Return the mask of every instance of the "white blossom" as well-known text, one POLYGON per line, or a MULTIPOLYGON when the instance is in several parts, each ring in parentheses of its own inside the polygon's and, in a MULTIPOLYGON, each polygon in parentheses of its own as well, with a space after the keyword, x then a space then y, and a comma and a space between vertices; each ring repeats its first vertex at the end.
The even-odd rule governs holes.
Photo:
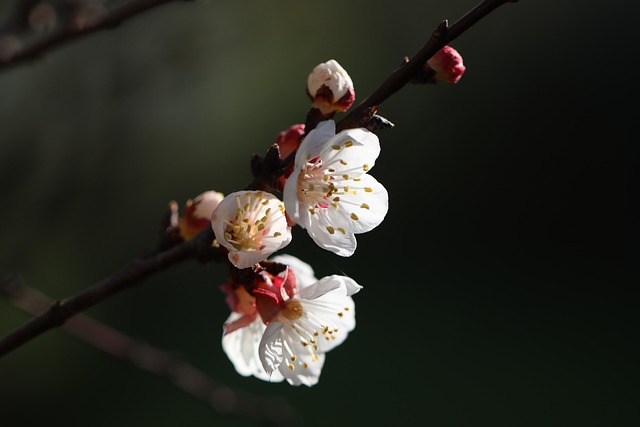
POLYGON ((388 192, 375 178, 368 174, 380 153, 380 144, 375 134, 363 128, 343 130, 336 135, 334 121, 328 120, 319 123, 305 138, 297 151, 293 171, 285 183, 283 194, 286 211, 289 218, 306 230, 313 240, 321 247, 342 256, 350 256, 355 252, 357 244, 355 234, 367 232, 378 226, 387 214, 388 208, 388 192))
POLYGON ((248 268, 265 259, 270 255, 289 244, 292 238, 291 231, 284 214, 284 205, 277 197, 270 193, 259 191, 239 191, 230 194, 222 200, 212 214, 211 223, 217 242, 229 250, 228 259, 238 268, 248 268))
MULTIPOLYGON (((355 281, 345 276, 333 275, 317 280, 309 265, 290 255, 278 255, 270 260, 289 265, 284 273, 275 277, 264 275, 264 285, 256 293, 256 311, 260 313, 249 325, 224 333, 222 341, 223 349, 240 375, 248 376, 252 375, 260 379, 275 382, 286 379, 289 384, 312 386, 318 382, 327 352, 341 344, 355 327, 355 306, 352 296, 362 288, 355 281), (262 312, 263 304, 269 307, 266 323, 262 312)), ((237 321, 243 314, 233 312, 225 324, 237 321)))

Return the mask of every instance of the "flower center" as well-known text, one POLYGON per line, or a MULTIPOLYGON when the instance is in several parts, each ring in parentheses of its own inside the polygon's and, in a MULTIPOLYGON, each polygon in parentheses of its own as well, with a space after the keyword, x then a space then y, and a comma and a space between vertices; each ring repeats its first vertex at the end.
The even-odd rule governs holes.
POLYGON ((287 301, 281 311, 280 314, 289 320, 296 320, 303 316, 304 310, 300 302, 296 300, 292 299, 287 301))
POLYGON ((318 156, 307 163, 304 169, 298 176, 298 197, 299 201, 308 205, 314 208, 325 208, 329 207, 328 198, 338 190, 334 184, 330 181, 334 179, 329 172, 323 165, 322 161, 318 156))
POLYGON ((249 193, 243 197, 238 196, 237 201, 236 216, 231 220, 225 221, 225 238, 230 243, 239 251, 262 251, 266 246, 264 239, 270 237, 277 237, 281 235, 279 231, 270 236, 267 235, 274 222, 282 216, 285 208, 280 203, 275 211, 269 206, 269 200, 263 198, 263 194, 260 191, 255 193, 249 193))

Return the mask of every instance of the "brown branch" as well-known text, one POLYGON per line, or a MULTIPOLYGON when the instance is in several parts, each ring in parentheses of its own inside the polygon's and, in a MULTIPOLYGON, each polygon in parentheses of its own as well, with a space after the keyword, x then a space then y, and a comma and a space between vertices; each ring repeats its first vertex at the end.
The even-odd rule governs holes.
POLYGON ((379 105, 411 81, 425 63, 429 59, 443 47, 458 37, 484 17, 505 3, 516 2, 518 0, 484 0, 449 27, 446 20, 440 23, 427 42, 413 57, 398 68, 372 93, 355 107, 336 124, 337 131, 350 128, 365 126, 377 110, 379 105))
MULTIPOLYGON (((266 425, 287 426, 297 425, 295 421, 298 416, 285 400, 272 397, 267 398, 234 390, 218 382, 203 372, 168 352, 156 348, 146 343, 134 339, 83 314, 78 314, 61 328, 79 339, 103 351, 144 371, 167 378, 173 385, 202 402, 218 413, 246 419, 266 425)), ((0 276, 0 294, 5 295, 14 306, 36 317, 54 303, 49 297, 23 284, 18 280, 0 276)))
MULTIPOLYGON (((101 17, 96 17, 80 28, 72 25, 64 25, 23 48, 18 46, 11 53, 0 56, 0 72, 22 63, 40 58, 47 52, 62 45, 96 32, 102 30, 115 28, 127 20, 148 10, 167 3, 173 2, 178 0, 135 0, 124 5, 105 12, 101 17)), ((17 23, 10 23, 7 28, 16 27, 17 23)), ((15 19, 27 19, 16 14, 15 19)), ((6 32, 3 36, 7 37, 13 35, 6 32)), ((23 13, 29 13, 26 9, 23 13)))
POLYGON ((152 274, 189 259, 198 259, 204 261, 212 259, 226 259, 220 251, 212 246, 213 238, 213 231, 208 227, 193 239, 158 254, 149 257, 136 260, 114 275, 98 283, 69 299, 56 301, 47 311, 41 314, 3 338, 0 342, 0 357, 19 347, 43 333, 66 322, 69 318, 126 289, 135 287, 152 274))

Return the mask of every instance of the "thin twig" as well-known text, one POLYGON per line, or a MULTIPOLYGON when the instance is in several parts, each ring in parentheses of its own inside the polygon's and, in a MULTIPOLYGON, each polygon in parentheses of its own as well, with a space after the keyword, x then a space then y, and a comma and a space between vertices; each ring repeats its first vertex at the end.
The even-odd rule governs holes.
MULTIPOLYGON (((119 359, 130 363, 144 371, 167 378, 175 386, 204 403, 218 413, 250 420, 264 425, 287 426, 294 426, 298 416, 284 399, 273 397, 263 397, 234 390, 218 382, 203 372, 168 352, 132 338, 83 314, 78 314, 61 328, 83 341, 119 359)), ((14 306, 34 316, 39 315, 52 305, 53 300, 40 292, 25 285, 15 278, 0 277, 0 294, 5 295, 14 306)))
POLYGON ((78 39, 101 30, 110 29, 117 27, 125 21, 148 10, 164 4, 177 1, 178 0, 137 0, 107 11, 102 18, 89 23, 81 28, 77 28, 72 26, 66 26, 43 37, 37 40, 32 44, 26 47, 17 49, 12 54, 5 57, 0 57, 0 72, 22 63, 40 58, 47 52, 62 45, 78 39))
POLYGON ((444 21, 440 23, 427 42, 411 59, 403 64, 393 72, 378 88, 362 101, 336 124, 337 131, 349 128, 364 126, 374 113, 379 105, 411 81, 421 67, 443 47, 458 37, 484 17, 505 3, 514 2, 518 0, 484 0, 452 25, 448 27, 448 22, 444 21))

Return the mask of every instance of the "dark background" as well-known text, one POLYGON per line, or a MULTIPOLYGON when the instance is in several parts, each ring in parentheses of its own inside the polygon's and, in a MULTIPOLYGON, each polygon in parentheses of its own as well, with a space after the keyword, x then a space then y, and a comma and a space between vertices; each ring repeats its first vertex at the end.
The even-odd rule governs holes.
MULTIPOLYGON (((91 316, 134 337, 173 352, 230 387, 265 395, 281 395, 302 413, 306 426, 388 425, 433 426, 638 426, 637 241, 637 149, 631 146, 637 112, 637 46, 633 2, 522 1, 499 8, 451 44, 463 55, 467 71, 457 85, 407 86, 383 104, 379 112, 396 126, 379 134, 383 151, 371 173, 390 191, 390 209, 386 220, 372 232, 359 236, 357 253, 349 259, 318 249, 302 230, 295 230, 293 243, 284 251, 311 263, 319 277, 335 273, 348 274, 365 287, 356 297, 358 326, 343 345, 329 353, 319 384, 311 388, 267 383, 237 375, 220 346, 222 324, 229 313, 218 287, 227 277, 222 265, 190 262, 159 274, 87 311, 91 316)), ((161 216, 170 199, 181 203, 208 189, 231 193, 250 181, 249 158, 264 153, 279 131, 304 120, 310 102, 305 93, 306 77, 315 64, 334 58, 351 73, 358 102, 378 86, 405 56, 417 52, 440 20, 456 21, 478 1, 326 1, 322 2, 200 1, 165 5, 132 19, 116 30, 93 35, 51 52, 45 59, 0 73, 0 271, 19 274, 25 283, 55 298, 66 298, 107 277, 154 244, 161 216)), ((0 426, 248 426, 254 424, 217 414, 160 378, 113 358, 59 330, 51 331, 0 359, 0 426)), ((20 327, 29 317, 0 300, 0 336, 20 327)))

